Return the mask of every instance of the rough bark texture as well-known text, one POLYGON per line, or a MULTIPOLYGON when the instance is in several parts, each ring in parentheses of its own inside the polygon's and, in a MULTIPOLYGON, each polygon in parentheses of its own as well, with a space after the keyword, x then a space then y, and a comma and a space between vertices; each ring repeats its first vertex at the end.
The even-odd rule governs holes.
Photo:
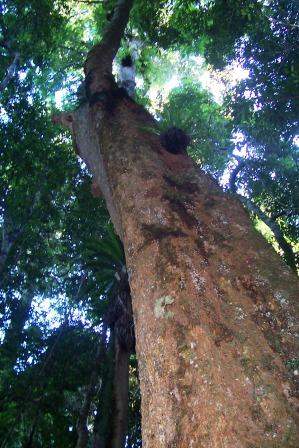
POLYGON ((152 119, 141 107, 122 99, 111 114, 107 114, 100 105, 86 106, 74 115, 74 131, 81 156, 88 164, 103 193, 116 228, 124 243, 132 293, 142 398, 143 443, 145 447, 297 447, 299 442, 294 413, 297 404, 291 379, 284 362, 296 357, 295 336, 295 305, 298 283, 292 272, 254 230, 244 209, 237 200, 226 194, 186 156, 169 154, 160 144, 156 136, 144 130, 146 126, 153 125, 152 119))
MULTIPOLYGON (((294 390, 294 378, 285 367, 285 362, 296 357, 299 348, 295 344, 296 327, 294 318, 298 285, 297 278, 258 234, 254 230, 240 202, 225 193, 184 154, 172 155, 164 149, 156 135, 144 129, 154 126, 154 120, 144 109, 126 98, 121 98, 108 111, 106 105, 100 102, 83 106, 72 114, 72 130, 79 153, 90 169, 104 196, 116 229, 124 244, 132 294, 142 401, 143 447, 148 448, 266 448, 299 447, 299 438, 295 414, 297 403, 294 390)), ((99 65, 97 75, 93 77, 93 89, 102 88, 99 65)), ((96 60, 87 60, 86 66, 95 70, 96 60)))

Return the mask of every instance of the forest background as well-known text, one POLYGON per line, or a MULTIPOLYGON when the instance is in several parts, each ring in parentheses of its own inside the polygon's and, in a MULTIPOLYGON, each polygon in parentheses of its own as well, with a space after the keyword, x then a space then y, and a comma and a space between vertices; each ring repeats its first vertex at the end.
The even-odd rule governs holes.
MULTIPOLYGON (((84 163, 75 156, 69 133, 53 124, 52 117, 59 110, 73 110, 82 100, 78 94, 83 78, 83 65, 88 52, 101 37, 114 11, 114 1, 28 0, 2 1, 0 7, 0 90, 1 98, 0 121, 1 132, 0 159, 0 321, 1 328, 0 367, 0 447, 44 447, 101 446, 99 440, 113 439, 118 424, 113 417, 116 411, 117 347, 121 333, 131 328, 130 303, 123 248, 112 228, 104 201, 91 195, 91 177, 84 163), (125 294, 127 299, 119 305, 119 298, 125 294)), ((299 149, 299 7, 297 1, 191 1, 136 0, 114 66, 116 75, 123 59, 130 54, 134 57, 136 73, 136 100, 155 115, 160 133, 171 127, 181 128, 190 138, 189 155, 230 194, 239 198, 250 215, 255 226, 294 272, 298 271, 299 184, 298 173, 299 149)), ((126 429, 122 431, 120 446, 141 447, 140 399, 136 359, 132 339, 125 346, 129 363, 129 404, 126 429)), ((285 364, 291 375, 298 375, 298 359, 290 358, 285 364)))

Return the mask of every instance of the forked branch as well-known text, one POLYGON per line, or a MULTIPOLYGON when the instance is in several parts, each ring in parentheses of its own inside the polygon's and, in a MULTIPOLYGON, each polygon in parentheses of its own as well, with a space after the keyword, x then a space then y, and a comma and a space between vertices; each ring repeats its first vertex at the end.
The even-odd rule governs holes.
POLYGON ((129 19, 129 15, 133 4, 133 0, 119 0, 116 5, 112 19, 107 26, 101 41, 91 49, 87 56, 85 64, 85 75, 88 76, 90 72, 96 70, 103 74, 111 74, 112 70, 112 62, 120 46, 121 40, 122 38, 129 19))

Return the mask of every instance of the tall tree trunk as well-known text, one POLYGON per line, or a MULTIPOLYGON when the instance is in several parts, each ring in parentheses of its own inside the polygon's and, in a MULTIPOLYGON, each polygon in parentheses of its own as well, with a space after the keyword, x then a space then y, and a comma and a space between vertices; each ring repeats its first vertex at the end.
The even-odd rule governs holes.
POLYGON ((84 139, 77 133, 77 142, 103 191, 117 230, 124 243, 132 293, 142 398, 143 443, 145 447, 176 447, 263 446, 296 447, 299 441, 295 426, 292 380, 285 366, 285 362, 296 357, 295 336, 295 304, 298 288, 297 279, 259 235, 254 231, 247 215, 239 202, 225 193, 187 157, 166 152, 155 135, 145 133, 144 128, 154 123, 145 110, 125 101, 120 102, 112 115, 102 114, 100 109, 86 107, 84 124, 89 120, 84 139))
MULTIPOLYGON (((142 401, 143 447, 148 448, 190 447, 197 448, 241 447, 299 447, 299 437, 295 414, 294 378, 285 367, 285 362, 297 356, 295 337, 297 329, 295 323, 298 282, 296 277, 252 227, 247 214, 238 200, 222 192, 218 185, 185 154, 174 155, 166 151, 155 134, 145 131, 155 125, 153 118, 142 108, 127 98, 119 98, 112 104, 107 101, 93 101, 67 116, 80 155, 87 163, 104 196, 116 229, 124 244, 132 294, 142 401)), ((86 64, 87 75, 92 72, 92 92, 112 89, 107 83, 107 54, 101 62, 101 47, 91 52, 86 64)), ((117 44, 110 35, 112 49, 117 44)), ((107 46, 107 34, 104 41, 107 46)))

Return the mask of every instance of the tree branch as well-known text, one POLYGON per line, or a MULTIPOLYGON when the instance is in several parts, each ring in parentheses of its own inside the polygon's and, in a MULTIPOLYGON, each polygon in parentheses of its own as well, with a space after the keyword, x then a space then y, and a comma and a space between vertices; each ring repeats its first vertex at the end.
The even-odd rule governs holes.
POLYGON ((78 3, 93 4, 101 4, 104 2, 101 0, 96 1, 88 0, 79 0, 78 3))
POLYGON ((238 165, 234 168, 231 174, 229 181, 229 188, 231 192, 235 193, 237 192, 237 188, 236 183, 237 177, 239 173, 246 165, 246 161, 244 160, 239 160, 239 161, 238 165))
POLYGON ((133 4, 133 0, 118 0, 111 22, 108 24, 101 41, 91 49, 87 56, 85 64, 85 73, 87 77, 91 71, 97 70, 101 75, 106 74, 110 75, 112 72, 112 62, 119 48, 120 44, 122 38, 129 19, 129 14, 133 4))
POLYGON ((299 28, 299 25, 295 23, 292 23, 288 21, 282 21, 273 17, 266 15, 270 22, 272 21, 277 24, 284 26, 290 29, 299 28))
POLYGON ((229 182, 229 188, 232 193, 240 200, 245 207, 267 225, 272 232, 278 244, 284 255, 285 260, 295 273, 297 271, 297 267, 294 253, 290 244, 286 240, 278 224, 270 217, 265 213, 250 199, 238 193, 237 192, 236 180, 239 173, 246 165, 247 161, 243 159, 240 159, 238 165, 234 169, 231 174, 229 182))
POLYGON ((15 73, 18 61, 20 57, 20 53, 16 51, 14 53, 14 58, 7 70, 7 74, 6 75, 0 84, 0 92, 3 92, 8 85, 10 81, 13 77, 15 73))
POLYGON ((272 219, 265 214, 257 205, 253 203, 253 201, 239 194, 234 193, 246 207, 247 209, 253 213, 268 226, 273 233, 276 240, 281 250, 283 251, 284 257, 288 265, 297 273, 296 259, 291 246, 286 240, 278 224, 272 219))

